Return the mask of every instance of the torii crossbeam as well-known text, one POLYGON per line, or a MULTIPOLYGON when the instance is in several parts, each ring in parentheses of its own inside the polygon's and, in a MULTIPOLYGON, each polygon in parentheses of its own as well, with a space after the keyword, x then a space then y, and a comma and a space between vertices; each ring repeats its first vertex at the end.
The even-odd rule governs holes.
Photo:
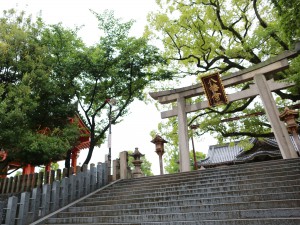
MULTIPOLYGON (((296 46, 295 50, 291 51, 286 51, 277 56, 243 70, 231 74, 227 76, 222 77, 222 81, 224 88, 254 80, 255 84, 250 86, 250 88, 227 96, 228 102, 231 102, 260 95, 269 121, 280 149, 283 159, 299 157, 298 156, 289 137, 287 130, 284 125, 279 119, 279 113, 271 93, 273 91, 287 88, 294 85, 290 83, 280 82, 276 82, 271 78, 278 72, 284 70, 289 67, 288 59, 296 57, 300 54, 300 41, 296 46)), ((187 113, 196 111, 210 107, 207 100, 196 104, 186 104, 186 99, 197 96, 202 95, 204 90, 201 84, 194 85, 181 88, 163 91, 149 93, 152 98, 163 104, 177 102, 177 105, 172 110, 161 112, 161 118, 167 118, 177 116, 178 120, 179 149, 180 153, 180 172, 190 171, 187 119, 187 113)))

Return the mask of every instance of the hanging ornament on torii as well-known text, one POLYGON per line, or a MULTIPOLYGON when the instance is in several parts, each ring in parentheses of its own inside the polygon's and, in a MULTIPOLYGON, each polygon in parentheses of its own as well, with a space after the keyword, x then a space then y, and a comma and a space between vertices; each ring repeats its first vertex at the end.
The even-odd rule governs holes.
POLYGON ((228 102, 227 96, 225 92, 224 87, 221 80, 220 75, 218 72, 207 76, 201 77, 202 85, 205 91, 206 96, 208 100, 209 106, 211 106, 211 107, 223 104, 227 104, 228 102))

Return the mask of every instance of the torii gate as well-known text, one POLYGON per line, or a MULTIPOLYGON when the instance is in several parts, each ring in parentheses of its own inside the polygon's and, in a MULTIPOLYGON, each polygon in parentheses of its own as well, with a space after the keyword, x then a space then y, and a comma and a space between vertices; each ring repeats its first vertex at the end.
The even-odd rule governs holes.
MULTIPOLYGON (((295 50, 291 51, 286 51, 277 56, 243 70, 231 74, 227 76, 222 77, 222 81, 224 88, 234 85, 244 83, 253 79, 255 84, 250 86, 250 88, 239 92, 227 95, 228 102, 231 102, 260 95, 269 121, 280 149, 282 156, 285 159, 298 157, 298 156, 289 137, 287 130, 283 122, 279 118, 279 112, 271 93, 273 91, 285 89, 294 85, 290 83, 280 82, 275 82, 272 78, 275 73, 283 70, 289 67, 288 59, 296 57, 300 54, 300 41, 296 46, 295 50)), ((196 111, 210 107, 207 100, 196 104, 186 104, 185 99, 201 95, 205 92, 201 84, 197 84, 191 86, 170 90, 149 93, 151 97, 160 103, 165 104, 173 102, 177 102, 177 107, 175 106, 172 110, 161 112, 162 119, 177 116, 178 118, 178 127, 180 159, 180 172, 190 171, 188 131, 187 122, 187 113, 196 111)))

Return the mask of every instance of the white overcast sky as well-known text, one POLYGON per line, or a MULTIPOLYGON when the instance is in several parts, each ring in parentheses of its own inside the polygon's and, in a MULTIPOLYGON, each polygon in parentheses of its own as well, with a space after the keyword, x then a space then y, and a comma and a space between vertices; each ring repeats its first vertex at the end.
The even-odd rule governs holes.
POLYGON ((144 25, 146 24, 146 16, 148 12, 156 8, 155 0, 0 0, 0 9, 16 8, 27 12, 36 15, 41 11, 43 19, 48 23, 56 23, 60 22, 69 27, 85 25, 81 31, 80 34, 86 43, 91 44, 95 42, 99 36, 97 28, 97 20, 93 14, 89 10, 91 9, 96 12, 102 12, 106 9, 113 10, 118 18, 123 18, 125 22, 133 18, 136 22, 133 28, 134 34, 139 36, 142 35, 144 25))
MULTIPOLYGON (((72 28, 76 26, 83 26, 79 34, 87 45, 91 45, 97 41, 99 37, 99 32, 97 28, 97 20, 93 14, 89 11, 91 9, 96 12, 100 13, 107 9, 115 12, 116 17, 121 18, 125 21, 132 19, 136 21, 132 29, 132 35, 141 36, 147 21, 146 19, 147 15, 150 11, 155 11, 157 7, 154 0, 0 0, 0 11, 12 8, 25 11, 33 16, 37 15, 41 12, 42 17, 46 23, 57 23, 62 22, 63 25, 72 28)), ((155 175, 159 173, 158 157, 154 151, 154 144, 150 143, 151 140, 150 131, 157 129, 157 124, 161 121, 160 114, 153 105, 147 105, 143 102, 135 101, 130 108, 130 115, 124 118, 122 122, 112 127, 112 159, 117 158, 120 151, 129 150, 133 150, 137 146, 141 152, 146 155, 147 159, 152 162, 152 170, 155 175)), ((104 161, 104 155, 108 153, 107 145, 105 142, 100 149, 95 149, 91 162, 95 163, 104 161)), ((82 163, 86 155, 86 151, 82 151, 80 156, 77 161, 82 163)), ((202 147, 201 151, 206 152, 209 145, 199 143, 202 147)))

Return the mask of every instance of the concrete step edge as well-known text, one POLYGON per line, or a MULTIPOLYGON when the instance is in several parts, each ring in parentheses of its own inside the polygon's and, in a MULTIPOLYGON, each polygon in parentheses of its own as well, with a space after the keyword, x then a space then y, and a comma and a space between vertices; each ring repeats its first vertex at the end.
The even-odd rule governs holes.
MULTIPOLYGON (((204 207, 219 206, 228 207, 231 209, 226 211, 233 211, 231 210, 233 209, 229 206, 235 205, 233 206, 238 205, 236 206, 237 208, 234 210, 246 210, 246 208, 244 209, 239 209, 238 206, 239 205, 245 205, 245 207, 251 203, 247 202, 239 202, 234 204, 233 203, 219 204, 196 204, 188 205, 172 206, 173 209, 185 209, 197 208, 197 213, 198 212, 213 212, 211 211, 205 211, 201 209, 201 207, 206 208, 204 207)), ((170 206, 154 206, 152 207, 126 208, 122 209, 118 208, 118 212, 122 211, 121 212, 121 214, 127 214, 136 211, 159 210, 163 211, 166 210, 170 209, 170 206)), ((110 213, 113 211, 110 209, 103 209, 101 210, 95 210, 73 211, 64 211, 58 214, 62 215, 66 214, 66 215, 91 213, 99 213, 99 211, 101 211, 101 213, 110 213)), ((281 208, 288 209, 286 208, 293 209, 295 208, 295 206, 285 207, 280 207, 274 206, 276 207, 264 208, 247 208, 247 210, 258 210, 275 209, 281 208)), ((274 202, 285 203, 284 201, 254 201, 256 202, 252 202, 252 204, 257 204, 257 206, 260 203, 267 204, 265 203, 274 204, 276 203, 274 202)), ((292 198, 291 202, 293 201, 297 203, 300 203, 300 199, 295 200, 293 199, 292 198)), ((224 211, 226 210, 213 210, 216 211, 224 211)), ((196 212, 196 211, 189 211, 192 212, 196 212)), ((300 205, 297 206, 300 207, 300 205)), ((184 210, 187 211, 189 210, 184 210)))
MULTIPOLYGON (((193 189, 196 193, 190 191, 184 190, 170 191, 160 192, 156 192, 144 194, 139 194, 121 195, 106 197, 108 196, 102 197, 103 196, 94 197, 93 200, 105 200, 107 199, 112 200, 116 199, 123 200, 134 198, 144 197, 144 199, 146 195, 148 197, 146 198, 165 197, 172 195, 174 196, 177 195, 183 195, 184 193, 193 194, 213 195, 218 194, 218 195, 227 196, 227 194, 235 194, 247 192, 249 193, 258 192, 263 191, 261 192, 266 192, 279 194, 280 193, 284 193, 284 190, 295 189, 299 190, 300 192, 300 185, 297 185, 292 187, 288 186, 278 187, 270 187, 250 189, 237 190, 225 191, 203 192, 202 192, 198 189, 197 188, 193 189)), ((85 199, 88 200, 90 199, 85 199)))
MULTIPOLYGON (((208 207, 213 206, 220 206, 224 205, 224 207, 227 206, 241 204, 247 205, 248 204, 261 204, 259 203, 273 204, 277 202, 282 203, 287 202, 285 201, 291 202, 295 201, 300 202, 300 198, 298 199, 292 199, 274 200, 260 201, 244 202, 224 203, 211 204, 207 204, 203 203, 195 205, 198 206, 208 207)), ((108 209, 107 208, 111 207, 115 207, 117 205, 110 205, 90 206, 76 206, 76 205, 69 208, 70 209, 75 211, 73 212, 78 212, 74 209, 79 208, 84 208, 82 207, 89 208, 102 208, 100 207, 106 208, 105 210, 110 210, 108 209)), ((175 201, 164 201, 159 203, 171 203, 171 202, 175 203, 182 202, 182 203, 184 207, 184 204, 188 205, 187 202, 188 204, 190 200, 182 200, 178 201, 174 200, 175 201)), ((144 203, 132 203, 131 206, 133 205, 137 205, 135 208, 142 208, 146 209, 146 207, 141 207, 138 205, 146 204, 157 204, 157 202, 148 202, 144 203)), ((116 204, 119 206, 121 205, 125 207, 125 209, 128 209, 128 204, 124 203, 122 204, 116 204)), ((171 207, 169 206, 163 206, 166 207, 171 207)), ((152 206, 151 208, 156 208, 152 206)))
MULTIPOLYGON (((148 193, 148 190, 151 194, 155 189, 155 192, 159 192, 159 190, 165 190, 172 189, 174 190, 178 188, 178 189, 182 189, 182 184, 178 184, 180 185, 174 185, 158 186, 154 188, 153 187, 145 189, 131 189, 129 188, 122 191, 123 190, 116 191, 112 191, 108 189, 95 195, 94 197, 98 195, 100 196, 98 197, 105 196, 111 196, 112 194, 121 196, 123 195, 143 193, 148 193)), ((191 189, 212 189, 223 188, 236 187, 249 186, 249 184, 248 183, 242 184, 234 184, 237 183, 233 181, 226 183, 229 185, 216 185, 219 184, 224 184, 224 182, 213 182, 214 186, 213 186, 206 184, 200 183, 202 182, 192 184, 188 183, 183 186, 187 189, 193 188, 191 189)), ((275 186, 285 187, 291 184, 288 183, 296 183, 300 182, 300 175, 299 178, 292 180, 287 180, 267 182, 251 182, 251 185, 258 185, 262 186, 264 185, 269 186, 267 185, 271 184, 275 186)), ((293 184, 296 185, 300 185, 298 184, 293 184)))
MULTIPOLYGON (((213 197, 204 197, 199 195, 201 194, 197 194, 197 198, 196 196, 195 198, 196 194, 191 195, 185 194, 187 195, 177 196, 179 195, 173 195, 165 197, 147 198, 149 199, 144 198, 128 199, 120 201, 116 200, 100 201, 93 201, 85 202, 85 201, 80 203, 87 205, 90 204, 99 204, 107 202, 114 202, 118 203, 123 201, 124 202, 128 202, 128 204, 130 199, 130 203, 137 202, 141 202, 145 201, 146 202, 151 202, 145 200, 152 200, 152 202, 155 202, 159 200, 162 201, 167 198, 173 198, 178 199, 179 196, 179 199, 179 200, 193 196, 194 201, 195 199, 203 201, 209 200, 211 200, 209 201, 230 198, 246 198, 251 197, 253 200, 255 196, 256 197, 263 197, 270 196, 275 198, 272 199, 277 200, 274 196, 278 197, 278 195, 273 195, 272 193, 268 194, 261 194, 247 195, 233 196, 219 197, 221 196, 213 197)), ((297 192, 286 192, 281 194, 287 195, 289 194, 295 196, 297 197, 295 198, 300 198, 300 194, 297 190, 297 192)))
POLYGON ((261 170, 263 168, 270 168, 271 165, 274 164, 274 167, 278 167, 278 164, 289 165, 289 163, 293 163, 297 164, 300 162, 300 158, 295 159, 275 160, 253 163, 242 164, 236 165, 231 165, 227 167, 217 168, 208 168, 204 170, 200 170, 194 171, 184 172, 172 174, 166 174, 162 175, 145 177, 137 178, 132 178, 135 180, 139 180, 151 178, 152 179, 163 179, 166 177, 179 176, 177 175, 181 174, 181 176, 185 176, 188 174, 198 174, 199 172, 204 173, 211 172, 209 173, 216 172, 217 172, 221 170, 224 171, 231 170, 236 171, 238 167, 239 170, 246 170, 246 169, 254 167, 255 168, 259 166, 260 166, 261 170), (262 167, 262 165, 265 165, 265 167, 262 167))
MULTIPOLYGON (((138 214, 128 215, 119 215, 118 218, 123 217, 121 218, 140 216, 138 217, 147 216, 149 217, 154 216, 161 216, 178 215, 195 214, 193 215, 209 214, 213 213, 215 214, 220 213, 218 214, 230 213, 234 214, 233 213, 239 214, 245 212, 248 214, 256 212, 273 211, 280 211, 280 212, 292 210, 297 211, 299 214, 299 220, 300 218, 300 207, 296 208, 279 208, 265 209, 261 209, 237 210, 233 212, 232 210, 224 211, 203 212, 188 212, 178 213, 158 214, 146 214, 142 215, 138 214)), ((92 218, 113 218, 117 216, 115 216, 95 216, 92 218)), ((54 217, 48 218, 52 220, 58 219, 57 220, 67 219, 66 218, 54 217)), ((89 218, 91 217, 79 216, 81 217, 74 217, 82 219, 85 218, 89 218)), ((243 219, 247 219, 245 218, 240 218, 243 219)), ((273 217, 271 218, 275 218, 277 217, 273 217)), ((276 215, 275 213, 274 216, 276 215)))
MULTIPOLYGON (((195 221, 191 220, 187 221, 188 220, 180 220, 175 222, 173 221, 169 223, 167 222, 149 222, 129 223, 124 222, 120 223, 115 222, 95 223, 88 223, 90 225, 107 225, 105 224, 118 225, 118 224, 127 225, 171 225, 183 223, 189 223, 198 225, 199 224, 204 225, 205 223, 212 222, 221 222, 223 223, 219 225, 224 225, 224 223, 231 222, 237 222, 237 224, 241 224, 241 222, 248 222, 246 221, 252 222, 258 222, 263 221, 268 222, 264 225, 269 225, 274 224, 279 225, 277 224, 284 225, 288 224, 290 225, 295 225, 290 223, 293 221, 299 222, 299 223, 295 224, 296 225, 300 224, 300 219, 300 218, 296 217, 291 217, 287 218, 262 218, 236 219, 216 220, 207 220, 195 221), (286 221, 290 222, 289 223, 283 223, 286 221), (275 223, 279 221, 281 222, 279 223, 275 223)), ((54 223, 56 224, 47 223, 47 225, 87 225, 87 223, 76 223, 77 224, 71 223, 54 223)), ((251 225, 254 225, 254 223, 251 223, 251 225)))
POLYGON ((284 175, 295 174, 293 175, 299 174, 300 170, 300 167, 296 167, 298 171, 281 171, 275 172, 271 170, 267 173, 263 173, 255 174, 253 172, 246 174, 227 176, 212 176, 202 177, 200 176, 196 177, 180 178, 164 181, 158 181, 160 180, 149 182, 146 181, 142 182, 138 182, 137 183, 135 179, 130 179, 122 180, 122 182, 118 183, 118 185, 113 186, 112 189, 117 189, 121 188, 123 189, 129 186, 129 184, 131 188, 137 187, 138 188, 142 186, 146 186, 160 184, 165 184, 183 182, 187 183, 190 182, 194 182, 196 178, 199 181, 203 181, 201 180, 208 181, 213 181, 217 179, 222 180, 230 179, 240 177, 238 178, 243 179, 245 177, 260 177, 271 178, 275 176, 280 176, 284 175))

